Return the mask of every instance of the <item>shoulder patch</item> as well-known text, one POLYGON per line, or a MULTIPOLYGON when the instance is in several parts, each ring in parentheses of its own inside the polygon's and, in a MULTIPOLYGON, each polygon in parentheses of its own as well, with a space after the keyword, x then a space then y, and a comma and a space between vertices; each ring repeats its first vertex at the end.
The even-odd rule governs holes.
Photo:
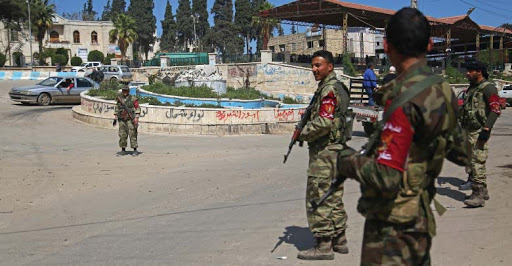
POLYGON ((321 101, 319 116, 322 117, 332 120, 334 119, 334 114, 335 108, 337 104, 337 100, 333 92, 329 92, 327 96, 324 97, 321 101))
POLYGON ((489 97, 488 102, 490 109, 490 111, 495 113, 499 115, 501 114, 501 108, 499 102, 499 97, 497 94, 493 94, 489 97))

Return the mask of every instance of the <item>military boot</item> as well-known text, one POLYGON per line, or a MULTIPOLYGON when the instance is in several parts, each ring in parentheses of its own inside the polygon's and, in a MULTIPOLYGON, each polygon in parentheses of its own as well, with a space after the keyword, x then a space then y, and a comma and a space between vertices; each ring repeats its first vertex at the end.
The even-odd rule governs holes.
POLYGON ((349 252, 347 243, 347 239, 345 233, 345 231, 342 232, 332 239, 333 249, 333 251, 339 253, 343 254, 347 254, 349 252))
MULTIPOLYGON (((489 200, 490 198, 488 192, 487 186, 485 184, 484 188, 483 195, 484 200, 489 200)), ((465 199, 469 199, 471 197, 469 196, 465 196, 465 199)))
POLYGON ((332 241, 330 237, 320 237, 316 238, 317 245, 308 250, 300 251, 298 254, 298 259, 307 260, 332 260, 334 259, 334 255, 332 245, 332 241))
POLYGON ((472 184, 472 193, 469 199, 465 200, 464 203, 465 204, 469 207, 482 207, 485 205, 484 194, 484 185, 478 184, 472 184))

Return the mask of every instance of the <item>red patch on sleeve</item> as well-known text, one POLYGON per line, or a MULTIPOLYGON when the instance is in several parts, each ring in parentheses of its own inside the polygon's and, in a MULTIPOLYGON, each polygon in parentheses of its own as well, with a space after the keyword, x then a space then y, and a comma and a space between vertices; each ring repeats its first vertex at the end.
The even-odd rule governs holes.
MULTIPOLYGON (((403 172, 414 132, 401 106, 392 113, 392 114, 384 126, 381 136, 381 144, 377 149, 377 162, 380 164, 386 165, 403 172)), ((386 105, 386 109, 389 107, 390 101, 386 105)))
POLYGON ((330 92, 328 95, 323 98, 321 104, 320 109, 319 116, 322 117, 332 120, 334 119, 334 113, 337 102, 336 98, 333 93, 334 92, 330 92))
POLYGON ((490 111, 495 113, 499 115, 501 114, 501 110, 499 102, 499 97, 497 94, 493 94, 489 97, 488 102, 488 103, 490 107, 490 111))
POLYGON ((135 108, 139 108, 139 104, 137 98, 134 102, 134 106, 135 108))

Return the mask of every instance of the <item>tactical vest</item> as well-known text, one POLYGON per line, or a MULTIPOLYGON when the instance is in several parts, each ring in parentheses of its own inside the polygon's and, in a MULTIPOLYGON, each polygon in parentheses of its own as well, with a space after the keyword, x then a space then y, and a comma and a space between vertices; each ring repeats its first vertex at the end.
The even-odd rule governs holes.
MULTIPOLYGON (((311 144, 317 146, 324 147, 331 144, 345 144, 351 137, 352 120, 354 115, 351 109, 345 111, 341 110, 341 107, 339 103, 341 98, 340 90, 343 89, 346 91, 348 96, 350 97, 349 93, 348 88, 335 77, 334 77, 329 80, 325 82, 324 87, 329 85, 333 86, 337 99, 338 104, 336 106, 334 113, 333 125, 330 132, 325 136, 318 139, 311 144)), ((319 110, 322 100, 320 96, 316 99, 315 108, 312 110, 319 110)), ((319 114, 315 111, 317 116, 319 114)), ((310 121, 312 118, 310 116, 310 121)))
POLYGON ((468 95, 465 97, 464 102, 461 108, 461 112, 459 118, 461 123, 463 127, 471 131, 475 131, 480 129, 484 126, 487 119, 486 106, 483 91, 486 86, 492 84, 486 80, 484 80, 475 88, 471 88, 467 90, 468 95))
MULTIPOLYGON (((444 120, 441 129, 441 134, 432 140, 413 141, 410 146, 405 168, 403 173, 399 191, 396 195, 391 192, 378 191, 371 188, 362 188, 362 195, 358 205, 358 211, 369 219, 376 219, 396 224, 400 224, 411 223, 417 218, 422 207, 427 217, 430 216, 429 223, 429 231, 432 230, 431 234, 435 234, 435 226, 432 212, 429 206, 435 194, 434 178, 439 175, 446 152, 448 135, 454 127, 455 116, 453 115, 444 120)), ((384 123, 380 123, 376 131, 371 137, 370 142, 380 142, 380 133, 382 132, 384 123)), ((448 87, 441 89, 448 104, 449 104, 451 99, 451 89, 448 87)), ((371 156, 375 156, 378 143, 368 147, 367 155, 371 156)), ((431 87, 438 83, 427 83, 420 86, 424 89, 431 87)), ((437 202, 435 208, 439 207, 437 202)), ((450 105, 446 108, 453 108, 450 105)), ((400 96, 390 98, 395 98, 400 98, 400 96)))
POLYGON ((128 95, 127 97, 123 99, 124 102, 128 110, 125 110, 124 106, 119 102, 117 102, 118 111, 117 115, 119 119, 126 120, 130 120, 130 116, 128 113, 128 111, 131 115, 131 117, 135 118, 135 113, 134 98, 132 95, 128 95))

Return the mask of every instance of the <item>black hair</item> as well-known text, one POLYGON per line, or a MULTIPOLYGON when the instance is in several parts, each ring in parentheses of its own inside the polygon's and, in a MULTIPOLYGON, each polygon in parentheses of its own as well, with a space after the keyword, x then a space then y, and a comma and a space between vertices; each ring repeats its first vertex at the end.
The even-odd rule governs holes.
POLYGON ((368 63, 367 68, 371 68, 375 65, 373 63, 368 63))
POLYGON ((333 64, 334 64, 334 61, 333 56, 331 52, 326 50, 319 50, 315 52, 314 52, 312 56, 312 60, 313 59, 316 57, 323 57, 328 63, 333 64))
POLYGON ((430 37, 431 37, 431 27, 426 17, 419 11, 413 8, 406 7, 401 9, 397 12, 388 20, 385 32, 387 41, 401 54, 406 56, 417 57, 423 54, 427 53, 427 49, 430 37))
POLYGON ((482 62, 475 60, 471 61, 469 61, 466 65, 466 69, 468 70, 472 70, 481 71, 482 75, 485 79, 488 79, 489 76, 487 70, 487 66, 482 62))

